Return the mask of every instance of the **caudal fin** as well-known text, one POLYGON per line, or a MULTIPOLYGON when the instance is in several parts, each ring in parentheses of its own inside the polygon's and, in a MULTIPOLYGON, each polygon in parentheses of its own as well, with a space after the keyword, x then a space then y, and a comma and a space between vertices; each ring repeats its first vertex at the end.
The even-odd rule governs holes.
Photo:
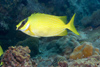
POLYGON ((74 25, 74 19, 76 14, 74 14, 70 21, 65 27, 66 28, 67 28, 73 32, 78 35, 80 35, 77 31, 74 25))

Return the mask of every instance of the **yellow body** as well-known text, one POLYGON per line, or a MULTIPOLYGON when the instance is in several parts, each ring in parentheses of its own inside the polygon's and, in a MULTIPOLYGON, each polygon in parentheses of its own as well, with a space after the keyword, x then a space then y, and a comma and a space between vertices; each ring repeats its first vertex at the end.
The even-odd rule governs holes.
POLYGON ((0 57, 3 53, 3 50, 1 46, 0 47, 0 57))
MULTIPOLYGON (((3 53, 3 50, 1 46, 0 47, 0 58, 3 53)), ((2 63, 1 61, 0 65, 4 64, 2 63)))
POLYGON ((22 20, 17 26, 17 31, 18 29, 27 34, 34 37, 44 37, 59 36, 63 36, 67 35, 67 30, 65 29, 68 29, 72 31, 76 34, 79 35, 79 34, 76 30, 74 26, 74 21, 75 13, 72 18, 68 24, 64 24, 66 23, 66 16, 57 16, 45 14, 38 13, 36 14, 31 14, 33 15, 29 16, 27 22, 26 19, 22 20), (23 26, 22 23, 24 22, 26 22, 23 26))

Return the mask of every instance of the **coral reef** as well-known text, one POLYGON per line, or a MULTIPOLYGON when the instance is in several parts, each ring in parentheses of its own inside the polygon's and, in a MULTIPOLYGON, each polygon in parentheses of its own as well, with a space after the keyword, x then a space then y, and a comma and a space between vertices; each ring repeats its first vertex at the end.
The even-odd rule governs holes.
POLYGON ((68 66, 69 67, 99 67, 100 65, 100 55, 93 55, 93 56, 83 59, 79 59, 69 63, 68 66))
POLYGON ((37 61, 37 65, 38 63, 37 67, 52 67, 50 66, 52 62, 51 58, 40 58, 42 59, 38 58, 36 59, 37 61))
POLYGON ((99 67, 100 65, 100 55, 94 55, 92 56, 91 56, 87 58, 85 58, 74 60, 68 59, 70 60, 59 61, 57 66, 53 66, 53 65, 50 67, 99 67))
POLYGON ((70 55, 70 54, 75 47, 81 44, 79 42, 78 40, 82 38, 80 37, 79 37, 73 33, 71 32, 69 33, 68 34, 68 35, 63 37, 49 38, 44 38, 39 41, 40 42, 38 43, 43 45, 39 45, 39 51, 41 52, 40 56, 45 57, 49 57, 54 56, 58 54, 62 54, 62 55, 66 54, 67 56, 70 55), (50 40, 51 39, 53 40, 50 40))
POLYGON ((98 48, 94 48, 92 45, 92 43, 88 42, 84 42, 82 45, 75 47, 74 51, 73 52, 72 54, 71 52, 70 59, 77 59, 86 58, 93 55, 99 55, 99 49, 98 48))
POLYGON ((94 46, 98 47, 99 49, 100 47, 100 46, 97 45, 100 45, 100 37, 96 38, 98 39, 95 39, 94 43, 93 41, 94 46), (96 45, 95 46, 95 44, 96 44, 96 45))
POLYGON ((98 28, 96 27, 100 26, 100 22, 99 24, 100 20, 100 14, 99 16, 100 12, 100 9, 99 9, 95 11, 94 11, 91 16, 87 16, 82 19, 81 22, 84 26, 92 26, 92 28, 98 28))
POLYGON ((90 42, 94 45, 93 46, 100 48, 99 43, 100 45, 100 33, 99 35, 100 31, 100 26, 96 28, 88 27, 83 30, 86 35, 87 39, 84 40, 90 42))
POLYGON ((31 65, 32 63, 30 59, 30 54, 29 56, 30 50, 27 46, 25 47, 19 46, 12 47, 14 46, 12 46, 8 48, 9 49, 4 52, 6 53, 4 53, 1 61, 3 62, 3 66, 1 67, 33 67, 31 65))
POLYGON ((80 45, 79 40, 81 41, 82 40, 86 38, 86 37, 83 32, 82 35, 78 36, 71 32, 69 32, 67 36, 62 37, 58 37, 44 38, 40 38, 39 44, 43 44, 41 45, 39 45, 39 50, 40 54, 38 54, 35 58, 35 59, 40 60, 40 58, 42 58, 41 61, 38 62, 38 65, 42 67, 49 66, 55 66, 56 67, 57 66, 59 61, 67 61, 65 60, 69 59, 69 57, 75 47, 80 45), (48 58, 45 60, 43 59, 48 58), (60 55, 62 56, 57 56, 60 55))
POLYGON ((30 55, 33 56, 37 56, 35 55, 39 54, 39 39, 38 38, 30 37, 22 41, 19 41, 16 45, 28 46, 29 47, 31 51, 30 55))
POLYGON ((100 18, 99 13, 100 15, 100 9, 99 9, 95 11, 94 11, 92 15, 84 17, 81 21, 81 22, 86 28, 82 31, 85 31, 83 32, 87 34, 87 38, 89 39, 85 40, 93 43, 93 46, 98 47, 100 48, 99 43, 100 45, 100 33, 99 35, 100 31, 100 25, 99 21, 100 23, 100 18))
POLYGON ((62 61, 64 62, 58 62, 58 64, 59 66, 57 67, 68 67, 68 65, 66 61, 62 61))
POLYGON ((92 56, 87 58, 74 60, 74 61, 67 62, 65 61, 59 62, 57 67, 99 67, 100 65, 100 55, 94 55, 92 56))
MULTIPOLYGON (((59 56, 55 57, 51 65, 52 65, 56 67, 58 64, 58 62, 63 61, 67 60, 66 59, 66 58, 62 56, 59 56)), ((60 63, 59 62, 59 64, 60 64, 60 63)))

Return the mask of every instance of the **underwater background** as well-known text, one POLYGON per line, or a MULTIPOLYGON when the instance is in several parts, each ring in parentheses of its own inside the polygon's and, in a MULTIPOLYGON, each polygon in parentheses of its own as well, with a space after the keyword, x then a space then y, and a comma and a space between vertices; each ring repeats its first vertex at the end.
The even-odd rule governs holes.
POLYGON ((3 67, 100 67, 100 43, 100 0, 0 0, 0 46, 2 47, 3 51, 4 52, 2 56, 0 56, 0 61, 4 63, 0 66, 3 67), (74 23, 77 30, 80 34, 81 35, 77 35, 70 31, 67 32, 69 33, 65 36, 57 37, 44 37, 38 38, 29 36, 25 34, 20 31, 16 30, 16 26, 19 22, 25 18, 26 18, 32 14, 33 13, 41 13, 59 16, 67 16, 67 21, 68 23, 75 12, 76 14, 74 22, 74 23))

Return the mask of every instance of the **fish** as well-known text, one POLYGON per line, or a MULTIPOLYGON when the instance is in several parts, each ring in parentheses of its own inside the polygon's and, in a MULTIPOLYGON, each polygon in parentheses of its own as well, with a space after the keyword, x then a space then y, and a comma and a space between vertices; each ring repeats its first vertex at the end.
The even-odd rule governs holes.
MULTIPOLYGON (((0 58, 3 53, 3 50, 1 46, 0 47, 0 58)), ((3 65, 3 62, 0 62, 0 66, 3 65)))
POLYGON ((0 47, 0 57, 3 53, 3 50, 1 46, 0 47))
POLYGON ((67 20, 67 16, 58 16, 52 15, 41 13, 32 13, 34 14, 30 14, 32 15, 28 17, 23 20, 17 25, 16 26, 16 30, 19 30, 28 35, 34 37, 46 37, 61 36, 66 36, 67 34, 67 29, 71 30, 73 32, 77 35, 80 35, 77 31, 74 25, 74 20, 76 13, 74 14, 68 24, 66 24, 67 20))

